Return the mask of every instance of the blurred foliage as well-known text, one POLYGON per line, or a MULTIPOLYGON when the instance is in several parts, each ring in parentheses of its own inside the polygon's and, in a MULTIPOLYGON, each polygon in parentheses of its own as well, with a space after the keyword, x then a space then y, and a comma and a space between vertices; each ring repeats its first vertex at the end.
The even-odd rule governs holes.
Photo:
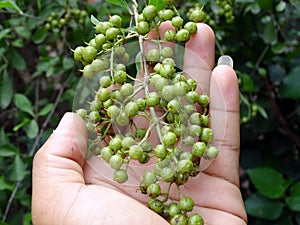
MULTIPOLYGON (((300 138, 299 130, 300 112, 300 30, 300 2, 296 0, 235 0, 197 1, 189 0, 176 3, 184 15, 188 15, 191 10, 201 7, 207 13, 206 22, 212 26, 216 34, 216 57, 225 54, 232 55, 240 84, 241 111, 241 187, 249 219, 249 224, 259 225, 270 224, 300 224, 300 205, 299 160, 300 138)), ((123 8, 111 5, 115 0, 93 2, 60 0, 55 1, 45 0, 15 0, 0 1, 0 170, 0 224, 31 224, 31 172, 32 158, 37 150, 49 136, 64 112, 71 110, 76 87, 81 75, 78 65, 74 62, 71 50, 84 41, 90 40, 94 29, 90 20, 91 14, 99 19, 108 18, 108 14, 120 14, 125 22, 129 23, 127 12, 123 8)))

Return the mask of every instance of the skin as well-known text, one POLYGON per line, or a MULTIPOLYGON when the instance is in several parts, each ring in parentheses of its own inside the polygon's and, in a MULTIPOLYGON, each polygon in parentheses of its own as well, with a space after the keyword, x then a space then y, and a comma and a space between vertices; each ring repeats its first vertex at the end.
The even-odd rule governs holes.
MULTIPOLYGON (((168 224, 166 221, 146 207, 147 196, 140 194, 135 187, 120 185, 100 177, 90 165, 85 160, 82 153, 86 152, 87 144, 87 132, 83 120, 77 115, 73 113, 66 113, 56 129, 47 141, 35 155, 33 165, 32 219, 35 225, 56 225, 87 224, 91 225, 106 224, 140 224, 149 225, 168 224)), ((185 54, 184 68, 187 75, 197 74, 204 67, 193 56, 197 55, 214 72, 193 78, 203 85, 198 90, 210 94, 210 106, 211 126, 215 133, 213 142, 220 150, 219 156, 212 162, 208 168, 192 179, 185 185, 182 191, 184 195, 191 196, 195 202, 195 211, 199 212, 207 225, 242 225, 247 224, 247 218, 239 186, 239 160, 240 146, 239 113, 239 94, 237 78, 233 69, 225 65, 220 65, 214 68, 214 45, 215 41, 213 32, 206 24, 198 24, 198 31, 187 44, 186 48, 192 50, 185 54)), ((171 189, 171 197, 177 199, 177 194, 171 189)), ((168 25, 164 25, 161 30, 166 29, 168 25)))

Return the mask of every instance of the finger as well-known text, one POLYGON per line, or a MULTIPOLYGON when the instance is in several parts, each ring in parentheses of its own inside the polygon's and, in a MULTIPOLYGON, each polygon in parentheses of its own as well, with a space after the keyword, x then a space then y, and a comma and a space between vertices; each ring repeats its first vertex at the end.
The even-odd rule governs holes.
POLYGON ((33 178, 34 186, 38 186, 45 181, 54 180, 57 182, 67 182, 71 180, 79 182, 83 182, 82 169, 84 165, 84 157, 87 145, 87 133, 85 125, 82 119, 76 113, 66 113, 62 119, 58 126, 49 139, 36 154, 33 162, 33 178), (49 176, 50 173, 54 173, 56 172, 64 173, 64 176, 56 176, 58 175, 49 176), (76 179, 74 180, 74 175, 76 175, 76 179))
POLYGON ((209 93, 211 71, 214 65, 215 45, 215 38, 213 30, 207 25, 203 23, 196 24, 198 28, 197 33, 191 36, 190 40, 186 43, 185 47, 184 64, 184 71, 187 76, 197 81, 199 85, 198 91, 206 93, 209 93))
POLYGON ((212 144, 219 148, 219 154, 208 169, 204 172, 225 179, 238 186, 239 184, 239 162, 240 140, 240 129, 239 98, 239 91, 237 78, 235 72, 230 66, 224 65, 219 65, 213 70, 212 75, 210 89, 210 110, 211 126, 214 133, 214 138, 212 144))

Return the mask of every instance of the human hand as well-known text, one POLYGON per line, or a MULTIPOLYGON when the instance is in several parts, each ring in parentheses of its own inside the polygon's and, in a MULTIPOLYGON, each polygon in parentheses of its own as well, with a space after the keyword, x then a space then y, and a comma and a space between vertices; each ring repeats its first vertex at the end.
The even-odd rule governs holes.
MULTIPOLYGON (((118 185, 100 177, 90 165, 86 163, 82 153, 86 151, 87 141, 87 134, 84 122, 76 114, 66 113, 56 130, 35 156, 33 167, 33 181, 32 214, 34 224, 49 224, 53 225, 62 224, 168 224, 165 220, 143 205, 148 200, 133 187, 118 185)), ((224 65, 218 65, 210 76, 202 77, 197 80, 210 95, 210 106, 211 126, 215 133, 214 144, 219 146, 220 154, 207 169, 199 174, 196 178, 190 179, 183 189, 183 194, 194 197, 195 209, 202 216, 207 224, 222 224, 239 225, 246 224, 246 215, 239 187, 239 97, 239 93, 236 75, 231 67, 224 65)), ((195 53, 212 69, 214 65, 214 35, 210 28, 203 24, 198 24, 198 33, 191 38, 186 47, 195 53)), ((196 73, 200 68, 193 56, 185 55, 185 73, 196 73)))

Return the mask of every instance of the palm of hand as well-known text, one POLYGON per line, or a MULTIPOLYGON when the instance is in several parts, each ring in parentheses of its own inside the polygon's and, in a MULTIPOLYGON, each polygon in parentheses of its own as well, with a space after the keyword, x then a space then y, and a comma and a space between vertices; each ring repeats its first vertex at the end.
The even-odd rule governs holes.
MULTIPOLYGON (((86 149, 86 137, 80 132, 72 135, 65 130, 65 135, 59 134, 65 138, 59 140, 52 137, 52 143, 46 143, 36 156, 33 173, 33 219, 39 224, 153 224, 168 224, 164 220, 143 205, 148 199, 138 191, 136 187, 122 185, 118 187, 112 182, 101 177, 85 161, 78 149, 86 149), (69 152, 62 153, 57 146, 68 146, 69 152), (44 195, 43 190, 50 190, 48 196, 44 195), (46 210, 50 208, 51 213, 46 210), (42 217, 43 212, 46 216, 42 217)), ((238 87, 234 71, 228 66, 219 66, 213 71, 212 76, 202 77, 196 80, 202 84, 204 89, 210 92, 210 106, 211 126, 215 133, 214 144, 220 148, 220 154, 209 167, 187 183, 182 190, 183 195, 192 196, 195 202, 195 210, 203 216, 206 224, 246 224, 246 216, 239 187, 238 163, 239 157, 239 110, 238 87)), ((212 69, 214 62, 214 36, 211 30, 206 26, 201 24, 197 35, 187 44, 187 48, 196 50, 199 57, 212 69)), ((186 73, 195 73, 200 69, 193 57, 186 56, 184 64, 186 73)), ((85 129, 83 123, 76 118, 70 129, 85 129)), ((171 190, 170 198, 178 199, 177 192, 171 190)))

